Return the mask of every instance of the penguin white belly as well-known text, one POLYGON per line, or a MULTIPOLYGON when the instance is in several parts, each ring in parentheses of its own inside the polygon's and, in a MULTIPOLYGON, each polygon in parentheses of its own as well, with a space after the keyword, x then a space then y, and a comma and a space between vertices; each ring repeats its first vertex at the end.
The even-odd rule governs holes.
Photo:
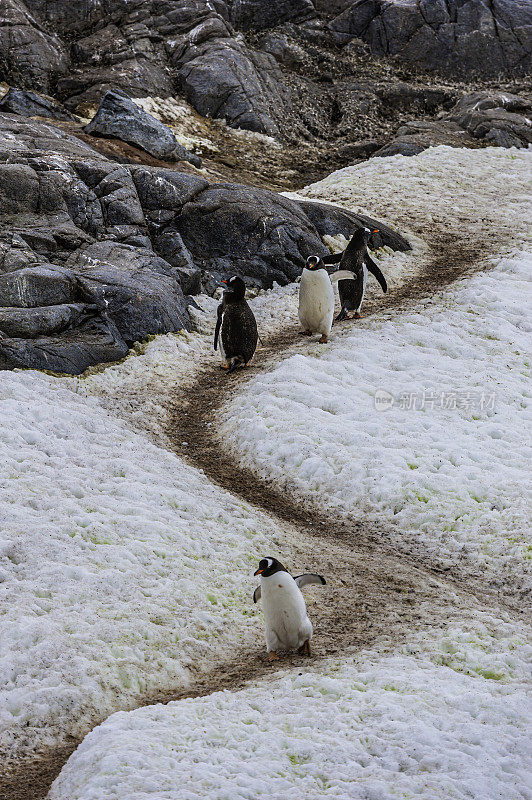
POLYGON ((334 291, 328 274, 325 269, 315 270, 304 269, 302 274, 299 295, 299 318, 304 329, 313 333, 320 333, 328 336, 331 330, 334 312, 334 291))
POLYGON ((356 313, 359 313, 363 302, 365 293, 368 274, 368 271, 366 266, 364 263, 363 268, 363 274, 362 291, 360 303, 357 309, 356 308, 356 313))
POLYGON ((266 630, 266 644, 268 652, 280 649, 293 649, 301 647, 312 635, 312 625, 307 615, 305 602, 300 590, 291 575, 286 572, 278 572, 266 577, 261 577, 261 589, 262 601, 266 630))

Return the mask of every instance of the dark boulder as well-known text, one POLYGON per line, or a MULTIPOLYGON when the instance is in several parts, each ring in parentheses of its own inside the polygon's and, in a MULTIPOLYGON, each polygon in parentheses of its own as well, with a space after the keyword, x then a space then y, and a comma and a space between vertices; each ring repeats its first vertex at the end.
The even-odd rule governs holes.
POLYGON ((79 323, 83 315, 90 314, 90 309, 96 307, 90 307, 83 304, 77 303, 26 308, 6 308, 0 307, 0 331, 4 336, 14 338, 35 338, 39 336, 46 336, 60 332, 79 323))
POLYGON ((314 4, 309 0, 277 0, 273 2, 269 0, 233 0, 231 11, 231 20, 235 27, 245 30, 259 30, 265 28, 274 27, 286 21, 302 21, 316 16, 316 10, 314 4))
POLYGON ((177 142, 175 136, 169 128, 137 105, 124 94, 108 90, 101 101, 97 113, 91 121, 85 128, 85 132, 98 136, 117 138, 141 148, 153 156, 162 160, 171 161, 187 161, 197 166, 201 166, 201 159, 190 152, 177 142))
POLYGON ((182 290, 185 295, 193 295, 201 292, 201 283, 202 279, 201 270, 196 266, 188 249, 185 245, 181 236, 174 228, 168 226, 154 237, 153 245, 156 252, 175 269, 182 290))
POLYGON ((0 102, 0 112, 12 113, 29 117, 38 116, 46 118, 64 120, 75 120, 75 117, 57 101, 50 97, 32 91, 19 89, 11 87, 0 102))
POLYGON ((485 140, 486 143, 506 147, 528 147, 532 142, 532 102, 524 98, 515 95, 503 93, 476 92, 465 96, 453 108, 449 118, 475 138, 485 140))
POLYGON ((275 136, 280 132, 279 120, 283 109, 289 110, 291 106, 291 93, 284 80, 277 61, 269 54, 249 51, 241 42, 228 38, 208 41, 186 52, 189 57, 180 64, 177 76, 180 88, 188 100, 202 116, 225 118, 231 126, 275 136))
POLYGON ((0 276, 0 307, 34 308, 38 306, 45 306, 68 303, 73 301, 75 296, 75 281, 71 273, 52 264, 48 264, 23 268, 0 276))
POLYGON ((408 156, 415 155, 429 147, 441 145, 474 148, 490 145, 508 147, 528 147, 532 142, 532 103, 524 98, 510 94, 477 92, 463 96, 450 111, 435 120, 413 120, 400 127, 395 139, 376 151, 374 155, 380 157, 400 154, 408 156))
POLYGON ((352 212, 329 204, 312 201, 305 201, 301 200, 297 203, 316 229, 320 236, 341 234, 349 239, 357 228, 363 226, 379 230, 379 234, 374 234, 371 240, 372 248, 387 246, 394 250, 404 252, 411 249, 409 242, 402 236, 385 224, 370 217, 352 212))
POLYGON ((79 250, 68 259, 68 266, 77 276, 85 302, 96 303, 103 299, 109 315, 115 324, 121 337, 130 345, 151 335, 189 328, 190 324, 183 294, 179 281, 179 277, 169 264, 150 249, 109 241, 95 243, 79 250))
POLYGON ((94 318, 80 327, 65 331, 57 336, 41 336, 34 339, 10 338, 0 338, 0 369, 26 368, 52 371, 56 373, 80 374, 94 364, 121 360, 127 355, 128 347, 115 333, 103 319, 94 318))
POLYGON ((184 205, 181 213, 173 223, 197 265, 210 274, 225 277, 236 273, 248 278, 251 284, 260 287, 271 287, 274 281, 283 285, 299 276, 306 258, 313 253, 325 254, 327 250, 314 227, 295 201, 265 190, 231 184, 216 184, 208 187, 191 202, 184 205))
POLYGON ((16 85, 47 92, 51 89, 57 79, 68 72, 69 60, 67 50, 59 38, 46 32, 28 10, 24 3, 19 0, 0 0, 0 62, 2 66, 2 78, 16 85))
POLYGON ((476 148, 480 146, 477 141, 456 123, 445 119, 436 121, 426 120, 411 121, 400 127, 396 134, 396 138, 375 152, 372 156, 379 157, 396 155, 415 156, 427 148, 442 145, 459 148, 464 147, 476 148))

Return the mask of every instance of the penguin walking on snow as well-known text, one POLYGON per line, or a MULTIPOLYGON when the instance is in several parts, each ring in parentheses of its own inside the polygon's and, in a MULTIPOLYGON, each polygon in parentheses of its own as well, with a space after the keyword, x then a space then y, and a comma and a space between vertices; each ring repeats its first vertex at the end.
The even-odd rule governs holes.
POLYGON ((387 283, 381 271, 377 265, 371 258, 368 252, 368 242, 371 235, 378 232, 378 229, 371 231, 367 226, 356 230, 347 247, 342 253, 324 257, 323 261, 326 265, 338 263, 341 271, 350 271, 353 275, 350 280, 339 280, 338 287, 341 305, 341 310, 336 319, 338 321, 351 318, 349 312, 354 312, 354 318, 357 319, 361 317, 360 311, 364 297, 368 271, 372 273, 378 280, 385 294, 387 290, 387 283))
POLYGON ((254 592, 253 599, 255 603, 262 597, 264 618, 266 630, 265 635, 269 661, 278 660, 277 650, 297 649, 302 654, 311 655, 310 642, 313 630, 306 608, 306 604, 300 589, 309 584, 326 584, 325 579, 320 575, 309 573, 293 577, 279 561, 271 556, 260 560, 258 570, 253 574, 261 576, 259 585, 254 592))
POLYGON ((228 287, 223 293, 222 300, 217 309, 217 319, 214 337, 214 350, 217 350, 219 338, 222 360, 222 367, 232 372, 240 365, 247 366, 254 354, 257 346, 258 334, 255 316, 245 299, 246 286, 242 278, 235 276, 224 282, 228 287))
POLYGON ((315 333, 321 333, 320 343, 327 343, 333 320, 334 312, 334 294, 332 282, 347 278, 352 279, 351 271, 343 270, 339 271, 330 276, 328 271, 322 259, 318 256, 310 256, 307 261, 302 273, 300 285, 298 315, 303 328, 300 334, 309 336, 315 333))

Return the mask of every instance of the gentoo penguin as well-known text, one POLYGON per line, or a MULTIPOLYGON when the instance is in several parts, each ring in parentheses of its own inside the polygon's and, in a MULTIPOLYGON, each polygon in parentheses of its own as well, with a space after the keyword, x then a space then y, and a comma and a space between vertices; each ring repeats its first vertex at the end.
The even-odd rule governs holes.
POLYGON ((310 641, 313 629, 307 614, 305 601, 299 588, 309 584, 326 584, 325 580, 322 576, 309 573, 293 577, 279 561, 271 556, 260 560, 259 567, 254 575, 261 575, 260 586, 256 588, 253 597, 255 603, 262 597, 266 631, 265 636, 269 660, 277 660, 277 649, 298 649, 300 653, 310 656, 310 641))
POLYGON ((380 269, 370 257, 367 247, 370 236, 378 231, 364 227, 356 230, 347 247, 342 253, 324 257, 323 262, 327 265, 339 263, 340 270, 352 272, 354 277, 349 280, 339 280, 338 287, 341 305, 341 310, 336 320, 350 319, 349 311, 354 311, 354 318, 359 319, 366 286, 368 269, 376 277, 385 293, 387 289, 387 283, 380 269))
POLYGON ((301 278, 299 296, 299 307, 298 311, 299 319, 304 329, 300 334, 309 336, 315 333, 321 333, 320 343, 326 343, 332 326, 334 311, 334 292, 332 286, 332 282, 351 277, 351 272, 344 270, 339 271, 331 276, 320 256, 310 256, 307 260, 301 278))
POLYGON ((222 282, 227 284, 227 288, 223 293, 222 300, 217 309, 217 319, 214 337, 214 349, 217 349, 219 336, 221 327, 220 346, 222 361, 222 367, 232 373, 240 364, 247 365, 255 353, 258 339, 258 331, 255 317, 245 298, 246 287, 244 281, 239 276, 234 276, 222 282))

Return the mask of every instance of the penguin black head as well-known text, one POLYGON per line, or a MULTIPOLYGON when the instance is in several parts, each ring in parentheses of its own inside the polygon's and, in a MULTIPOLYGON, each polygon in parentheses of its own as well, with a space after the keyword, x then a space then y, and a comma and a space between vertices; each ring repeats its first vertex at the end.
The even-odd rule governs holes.
POLYGON ((326 268, 322 260, 319 256, 314 256, 307 257, 306 265, 306 269, 312 271, 326 268))
POLYGON ((372 235, 377 233, 380 231, 377 229, 371 229, 365 226, 357 229, 353 236, 353 240, 358 244, 367 246, 368 242, 372 235))
POLYGON ((261 559, 259 563, 259 567, 254 574, 255 576, 260 575, 267 577, 277 572, 283 571, 287 572, 286 568, 276 559, 273 557, 266 557, 261 559))
POLYGON ((242 278, 238 276, 234 276, 227 280, 224 280, 221 282, 225 283, 233 296, 232 300, 233 299, 238 300, 244 299, 246 290, 246 286, 242 278))

